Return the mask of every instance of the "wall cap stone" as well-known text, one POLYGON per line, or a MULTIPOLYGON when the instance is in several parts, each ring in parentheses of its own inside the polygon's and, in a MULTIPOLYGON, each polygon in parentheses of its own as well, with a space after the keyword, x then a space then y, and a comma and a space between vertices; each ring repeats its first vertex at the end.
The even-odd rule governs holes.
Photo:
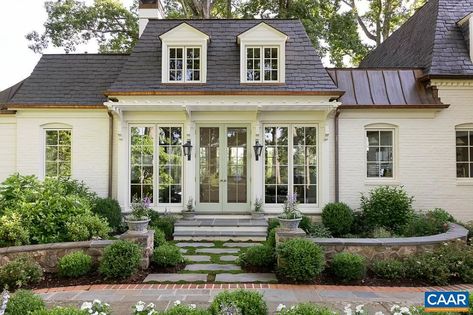
POLYGON ((462 226, 454 223, 450 223, 449 228, 447 232, 435 235, 418 237, 390 238, 309 238, 314 242, 321 245, 332 246, 405 246, 428 245, 452 241, 458 239, 466 240, 469 231, 462 226))

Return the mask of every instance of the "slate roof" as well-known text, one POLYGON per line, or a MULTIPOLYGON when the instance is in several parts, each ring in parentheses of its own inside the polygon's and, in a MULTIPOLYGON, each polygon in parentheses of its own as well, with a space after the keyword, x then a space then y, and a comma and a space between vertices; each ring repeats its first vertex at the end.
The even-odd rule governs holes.
POLYGON ((441 103, 439 99, 435 97, 431 89, 427 89, 418 79, 423 76, 423 71, 419 69, 345 69, 335 68, 337 69, 328 69, 330 76, 340 89, 346 92, 339 100, 342 104, 342 108, 368 108, 372 107, 381 108, 444 108, 449 106, 441 103))
POLYGON ((473 0, 430 0, 417 11, 409 20, 373 51, 361 62, 360 67, 419 67, 424 69, 425 74, 432 75, 473 75, 473 64, 470 59, 468 45, 463 35, 466 31, 456 23, 467 15, 473 12, 473 0))
POLYGON ((43 55, 30 76, 23 83, 21 87, 14 96, 8 103, 9 107, 16 104, 25 105, 102 105, 106 99, 104 93, 115 79, 129 55, 111 54, 52 54, 48 55, 43 55))
POLYGON ((260 85, 240 84, 240 50, 236 40, 238 35, 262 22, 261 20, 150 20, 144 32, 119 76, 110 89, 109 93, 127 92, 186 91, 214 92, 245 91, 301 91, 305 92, 324 91, 337 91, 336 87, 328 75, 310 41, 301 22, 297 20, 264 20, 264 22, 289 36, 286 45, 286 72, 285 84, 260 85), (158 36, 177 26, 184 22, 210 36, 210 42, 208 46, 207 69, 207 84, 161 84, 161 42, 158 36))
POLYGON ((2 110, 7 103, 9 101, 10 101, 22 85, 25 80, 22 80, 14 85, 2 91, 0 91, 0 111, 2 110))

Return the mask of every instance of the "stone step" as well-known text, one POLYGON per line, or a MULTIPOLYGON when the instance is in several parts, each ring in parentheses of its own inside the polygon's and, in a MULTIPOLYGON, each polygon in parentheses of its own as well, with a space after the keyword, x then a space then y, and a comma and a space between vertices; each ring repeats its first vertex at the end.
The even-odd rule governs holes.
POLYGON ((252 232, 228 231, 223 232, 207 231, 184 231, 174 232, 174 240, 179 241, 234 241, 247 242, 245 241, 261 242, 265 241, 267 235, 266 230, 258 232, 250 231, 252 232))
POLYGON ((184 274, 172 273, 166 274, 150 274, 145 278, 143 282, 146 283, 150 283, 155 282, 153 283, 170 282, 174 283, 177 282, 207 282, 207 274, 194 274, 188 273, 184 274))
POLYGON ((256 243, 244 242, 246 243, 238 242, 234 242, 230 243, 225 243, 224 242, 223 247, 230 247, 245 248, 252 247, 260 245, 263 245, 260 243, 256 243))
POLYGON ((211 261, 211 257, 210 256, 202 255, 185 255, 184 258, 185 258, 192 262, 209 262, 211 261))
POLYGON ((193 248, 202 247, 206 248, 210 247, 214 247, 215 245, 214 243, 204 242, 180 242, 176 244, 176 246, 181 247, 195 247, 193 248))
POLYGON ((223 255, 225 256, 220 256, 220 261, 228 262, 232 262, 236 261, 239 257, 234 255, 223 255))
POLYGON ((196 249, 195 253, 214 254, 236 254, 240 252, 240 249, 230 248, 203 248, 199 249, 196 249))
POLYGON ((175 227, 189 226, 200 227, 266 227, 267 229, 268 224, 265 219, 230 219, 216 218, 214 219, 203 219, 183 220, 179 220, 175 223, 175 227))
POLYGON ((273 283, 278 281, 274 273, 247 273, 231 274, 221 273, 216 275, 215 282, 230 283, 244 283, 265 282, 269 282, 273 283))
POLYGON ((241 267, 237 265, 231 264, 190 264, 186 266, 184 270, 189 271, 240 271, 241 267))

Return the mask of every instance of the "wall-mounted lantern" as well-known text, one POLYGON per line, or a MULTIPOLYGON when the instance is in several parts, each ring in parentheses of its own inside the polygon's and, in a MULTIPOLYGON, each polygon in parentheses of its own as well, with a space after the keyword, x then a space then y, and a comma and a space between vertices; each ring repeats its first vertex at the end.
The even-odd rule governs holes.
POLYGON ((186 140, 188 141, 186 143, 182 145, 183 149, 183 152, 184 156, 187 156, 187 160, 190 161, 191 159, 192 145, 190 140, 186 140))
POLYGON ((256 142, 254 146, 253 145, 255 156, 256 161, 259 161, 259 157, 260 157, 262 153, 263 145, 260 144, 258 139, 257 141, 256 139, 256 142))

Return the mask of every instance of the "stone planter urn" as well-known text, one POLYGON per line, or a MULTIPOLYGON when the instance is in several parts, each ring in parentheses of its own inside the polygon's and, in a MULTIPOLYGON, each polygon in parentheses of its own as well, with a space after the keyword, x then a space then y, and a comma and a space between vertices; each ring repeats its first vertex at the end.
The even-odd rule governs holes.
POLYGON ((150 221, 150 219, 149 218, 141 220, 137 220, 130 218, 126 218, 125 221, 127 224, 129 231, 133 233, 146 233, 148 230, 148 225, 150 221))
POLYGON ((279 222, 280 222, 281 228, 289 230, 296 230, 299 226, 300 223, 302 219, 303 218, 289 219, 278 218, 279 222))
POLYGON ((184 220, 193 220, 195 217, 195 212, 193 211, 183 211, 182 214, 184 220))

